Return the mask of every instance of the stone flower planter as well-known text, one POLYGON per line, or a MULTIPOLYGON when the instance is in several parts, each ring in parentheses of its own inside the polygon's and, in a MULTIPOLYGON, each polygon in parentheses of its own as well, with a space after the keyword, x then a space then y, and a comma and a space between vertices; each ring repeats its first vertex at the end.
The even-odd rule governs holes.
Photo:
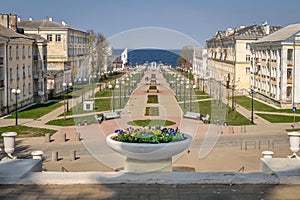
POLYGON ((288 156, 291 158, 298 158, 299 160, 299 156, 296 153, 298 152, 300 148, 299 149, 300 141, 300 132, 290 132, 288 133, 290 144, 290 149, 293 153, 292 156, 288 156))
POLYGON ((110 148, 118 153, 127 157, 125 163, 124 170, 128 172, 140 172, 163 171, 172 171, 172 157, 182 152, 188 148, 192 141, 192 137, 190 135, 184 134, 185 139, 184 140, 166 143, 150 144, 152 143, 130 143, 117 141, 113 139, 117 134, 113 133, 106 137, 106 142, 110 148))
POLYGON ((17 135, 17 133, 15 132, 5 132, 3 133, 2 134, 2 135, 4 143, 4 150, 7 154, 10 159, 15 158, 11 155, 14 153, 15 149, 15 138, 17 135))

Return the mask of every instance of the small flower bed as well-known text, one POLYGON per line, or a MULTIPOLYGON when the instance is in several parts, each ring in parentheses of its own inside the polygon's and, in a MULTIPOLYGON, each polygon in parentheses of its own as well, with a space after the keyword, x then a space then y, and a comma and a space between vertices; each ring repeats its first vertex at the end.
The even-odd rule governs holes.
POLYGON ((176 129, 170 128, 163 128, 158 126, 159 127, 153 127, 144 128, 146 127, 140 128, 135 128, 131 127, 124 130, 120 129, 114 130, 117 135, 114 139, 114 140, 122 142, 137 143, 166 143, 170 142, 183 140, 185 139, 183 135, 177 127, 176 129))

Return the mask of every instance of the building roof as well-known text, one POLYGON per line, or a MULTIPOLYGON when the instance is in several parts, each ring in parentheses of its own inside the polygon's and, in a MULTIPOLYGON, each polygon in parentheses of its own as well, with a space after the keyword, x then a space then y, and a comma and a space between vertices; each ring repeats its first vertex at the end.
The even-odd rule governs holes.
POLYGON ((26 35, 32 38, 33 38, 38 42, 48 42, 48 40, 39 35, 35 34, 24 34, 26 35))
POLYGON ((267 33, 266 28, 265 26, 254 25, 250 26, 236 30, 237 31, 233 31, 235 32, 228 37, 248 38, 254 38, 252 37, 258 38, 263 37, 274 32, 275 32, 281 28, 280 26, 268 26, 269 28, 269 33, 267 33))
POLYGON ((75 28, 68 25, 64 22, 60 23, 54 21, 44 20, 30 20, 26 21, 27 20, 23 21, 19 21, 18 23, 18 27, 22 28, 26 30, 34 30, 38 29, 43 30, 65 30, 70 29, 80 31, 86 33, 86 32, 75 28))
POLYGON ((269 34, 271 34, 277 31, 281 28, 280 26, 276 26, 258 25, 251 25, 251 26, 236 28, 235 29, 232 33, 228 33, 228 35, 226 31, 218 31, 214 37, 206 41, 209 42, 207 43, 217 41, 221 39, 231 39, 238 38, 240 39, 261 38, 269 34), (266 33, 269 32, 268 34, 266 33))
POLYGON ((289 25, 261 39, 257 41, 257 43, 262 42, 269 42, 282 41, 286 40, 293 35, 300 31, 300 23, 296 24, 289 25))
POLYGON ((7 28, 1 25, 0 26, 0 37, 11 38, 19 38, 32 39, 32 40, 34 39, 30 37, 23 34, 17 33, 17 32, 7 28))
POLYGON ((65 25, 62 24, 57 22, 46 20, 31 20, 26 21, 19 21, 18 23, 18 27, 25 28, 30 28, 34 29, 41 28, 70 28, 75 29, 70 26, 65 24, 65 25))

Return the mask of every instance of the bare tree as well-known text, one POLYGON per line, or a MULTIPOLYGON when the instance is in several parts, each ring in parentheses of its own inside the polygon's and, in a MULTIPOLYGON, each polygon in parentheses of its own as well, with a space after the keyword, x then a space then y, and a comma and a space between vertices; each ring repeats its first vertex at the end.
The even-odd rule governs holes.
POLYGON ((106 72, 110 65, 110 59, 112 55, 112 50, 109 44, 104 35, 100 33, 96 34, 93 30, 88 30, 89 35, 90 33, 89 40, 90 62, 90 73, 93 74, 97 74, 101 75, 104 72, 106 72))
POLYGON ((185 46, 181 49, 180 56, 177 61, 178 65, 184 68, 189 69, 193 66, 192 65, 191 62, 192 64, 193 52, 193 47, 191 46, 185 46))

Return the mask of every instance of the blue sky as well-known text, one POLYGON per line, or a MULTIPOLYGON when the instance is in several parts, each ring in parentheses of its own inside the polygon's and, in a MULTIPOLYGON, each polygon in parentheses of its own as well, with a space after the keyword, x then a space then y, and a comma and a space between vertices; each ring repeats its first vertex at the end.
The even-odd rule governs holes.
POLYGON ((276 25, 285 26, 289 24, 300 22, 300 14, 299 10, 300 4, 300 0, 253 0, 245 2, 240 0, 209 0, 205 1, 197 0, 96 0, 53 0, 49 1, 37 0, 0 0, 0 12, 16 14, 25 20, 31 17, 35 20, 50 17, 59 22, 63 20, 73 27, 83 30, 93 29, 96 32, 101 32, 108 38, 118 33, 132 29, 146 27, 159 27, 174 30, 185 34, 195 40, 201 45, 205 45, 205 41, 212 37, 217 30, 224 30, 229 27, 237 27, 241 25, 261 24, 265 20, 271 25, 276 25))

